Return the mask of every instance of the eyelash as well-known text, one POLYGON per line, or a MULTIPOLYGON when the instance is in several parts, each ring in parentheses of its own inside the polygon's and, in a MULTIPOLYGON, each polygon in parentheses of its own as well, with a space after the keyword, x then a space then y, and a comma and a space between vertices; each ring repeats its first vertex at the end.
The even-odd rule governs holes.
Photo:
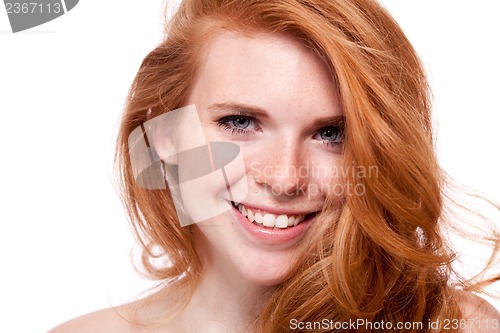
POLYGON ((244 135, 249 134, 253 131, 249 130, 240 128, 227 124, 230 122, 233 122, 239 119, 244 119, 249 121, 253 123, 256 123, 257 121, 255 117, 238 114, 234 114, 234 115, 225 116, 217 121, 217 125, 221 127, 226 130, 231 131, 231 134, 239 134, 244 135))
POLYGON ((315 136, 319 134, 323 131, 328 129, 336 133, 336 137, 340 137, 340 142, 336 142, 327 140, 319 140, 328 147, 338 147, 343 145, 344 141, 344 131, 343 127, 339 126, 332 125, 328 126, 327 126, 320 129, 315 136))
MULTIPOLYGON (((231 134, 244 135, 250 134, 253 130, 250 130, 239 128, 229 124, 231 122, 233 122, 239 119, 244 119, 256 125, 257 119, 252 116, 248 116, 240 114, 235 114, 227 116, 217 120, 217 125, 226 130, 231 132, 231 134)), ((336 142, 325 140, 319 139, 322 143, 328 147, 335 147, 342 146, 344 141, 344 131, 343 126, 330 125, 319 129, 315 136, 321 133, 321 131, 328 129, 333 130, 337 135, 341 136, 340 142, 336 142)), ((251 125, 247 126, 250 127, 251 125)))

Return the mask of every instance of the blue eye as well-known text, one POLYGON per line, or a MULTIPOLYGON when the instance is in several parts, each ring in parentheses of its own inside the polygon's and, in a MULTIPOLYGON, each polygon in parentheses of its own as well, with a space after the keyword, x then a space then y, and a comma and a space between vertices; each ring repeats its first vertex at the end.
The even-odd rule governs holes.
POLYGON ((216 122, 221 127, 229 131, 234 134, 235 133, 246 134, 256 130, 258 126, 256 124, 256 119, 250 116, 236 115, 232 115, 221 118, 216 122))
POLYGON ((325 145, 329 148, 334 149, 340 153, 344 143, 344 131, 343 126, 328 126, 322 128, 314 135, 314 139, 321 141, 325 145))
POLYGON ((243 129, 245 129, 250 126, 250 119, 249 119, 246 117, 239 117, 231 120, 231 124, 236 128, 243 129))
POLYGON ((329 126, 327 127, 321 128, 318 132, 315 137, 317 139, 323 140, 326 144, 333 145, 339 145, 343 143, 344 138, 344 134, 342 129, 338 127, 333 126, 329 126))

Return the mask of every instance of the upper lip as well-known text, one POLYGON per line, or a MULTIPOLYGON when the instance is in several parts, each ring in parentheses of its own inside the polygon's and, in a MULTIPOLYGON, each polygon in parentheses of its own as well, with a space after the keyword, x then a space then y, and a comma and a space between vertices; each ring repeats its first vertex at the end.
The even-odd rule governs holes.
POLYGON ((302 211, 290 209, 275 208, 258 205, 249 204, 242 202, 240 203, 247 208, 254 209, 267 212, 272 214, 279 215, 285 214, 288 215, 305 215, 313 213, 315 213, 321 210, 322 209, 314 209, 306 211, 302 211))

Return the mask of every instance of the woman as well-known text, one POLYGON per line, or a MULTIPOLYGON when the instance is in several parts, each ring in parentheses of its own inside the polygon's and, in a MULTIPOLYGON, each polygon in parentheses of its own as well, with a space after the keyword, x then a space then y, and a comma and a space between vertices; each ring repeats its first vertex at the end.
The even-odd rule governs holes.
MULTIPOLYGON (((443 240, 443 190, 447 183, 434 155, 427 81, 416 53, 396 23, 376 2, 369 0, 287 0, 273 1, 185 0, 168 28, 166 40, 146 57, 133 84, 118 140, 117 158, 121 172, 124 196, 134 228, 143 246, 143 266, 150 276, 163 282, 158 291, 140 301, 81 317, 58 327, 52 332, 227 332, 350 331, 421 332, 498 332, 499 313, 485 301, 453 285, 451 263, 454 257, 443 240)), ((464 289, 472 290, 480 284, 463 283, 464 289)))

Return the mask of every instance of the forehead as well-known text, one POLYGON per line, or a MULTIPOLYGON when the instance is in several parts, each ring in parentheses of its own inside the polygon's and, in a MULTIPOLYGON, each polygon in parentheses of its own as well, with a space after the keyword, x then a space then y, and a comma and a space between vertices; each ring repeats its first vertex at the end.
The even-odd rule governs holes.
MULTIPOLYGON (((277 71, 284 68, 286 70, 292 72, 300 66, 302 60, 306 58, 314 58, 310 51, 296 40, 284 35, 259 33, 245 34, 233 31, 220 31, 208 45, 206 59, 208 64, 224 67, 228 69, 245 71, 246 70, 252 72, 254 76, 259 76, 269 71, 270 67, 274 67, 277 71), (247 66, 241 67, 242 62, 253 65, 251 69, 247 66)), ((317 62, 315 58, 312 62, 317 62)))
POLYGON ((332 79, 326 66, 316 54, 298 41, 288 36, 275 34, 254 33, 248 35, 237 32, 224 30, 215 35, 208 44, 202 57, 201 65, 192 90, 192 101, 202 107, 210 104, 234 101, 258 106, 267 109, 275 109, 295 107, 304 110, 327 110, 339 109, 336 90, 332 79))

